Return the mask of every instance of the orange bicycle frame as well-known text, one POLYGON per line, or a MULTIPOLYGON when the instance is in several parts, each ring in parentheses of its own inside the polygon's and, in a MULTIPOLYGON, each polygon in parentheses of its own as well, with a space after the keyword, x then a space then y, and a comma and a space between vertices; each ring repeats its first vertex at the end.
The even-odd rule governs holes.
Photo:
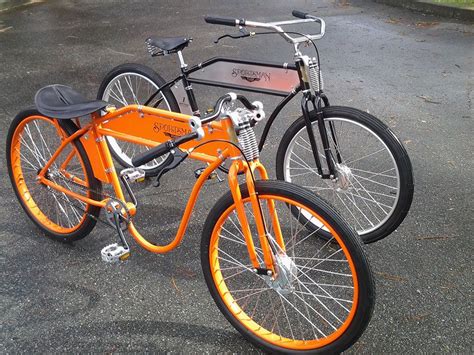
MULTIPOLYGON (((101 181, 112 185, 116 197, 131 207, 131 214, 135 212, 133 204, 126 201, 105 137, 107 136, 145 146, 152 147, 174 138, 191 132, 190 116, 149 107, 131 105, 115 110, 110 110, 103 116, 94 113, 90 122, 81 127, 71 136, 66 136, 61 129, 58 121, 53 121, 62 137, 61 145, 39 173, 38 178, 40 182, 85 203, 104 208, 108 199, 97 201, 62 187, 47 178, 46 172, 64 148, 74 140, 79 139, 84 147, 92 166, 94 176, 101 181)), ((222 141, 238 144, 233 123, 229 117, 204 125, 204 137, 201 141, 194 140, 181 145, 180 149, 186 150, 191 158, 208 163, 208 167, 204 170, 195 183, 187 203, 175 238, 167 245, 161 246, 150 243, 139 233, 132 220, 128 226, 128 230, 138 244, 150 252, 165 253, 175 249, 183 239, 193 209, 202 186, 212 173, 228 158, 233 159, 228 175, 229 184, 252 264, 256 268, 261 267, 257 259, 255 248, 244 207, 237 177, 237 173, 241 170, 245 173, 249 196, 256 222, 259 240, 262 248, 266 268, 273 270, 273 259, 264 221, 255 189, 253 175, 256 170, 262 179, 269 179, 264 167, 257 159, 248 164, 242 160, 241 151, 235 146, 222 141)), ((269 200, 268 205, 276 241, 282 250, 285 248, 273 201, 269 200)), ((60 166, 62 173, 76 183, 86 186, 85 182, 67 172, 66 168, 74 153, 71 153, 60 166)))

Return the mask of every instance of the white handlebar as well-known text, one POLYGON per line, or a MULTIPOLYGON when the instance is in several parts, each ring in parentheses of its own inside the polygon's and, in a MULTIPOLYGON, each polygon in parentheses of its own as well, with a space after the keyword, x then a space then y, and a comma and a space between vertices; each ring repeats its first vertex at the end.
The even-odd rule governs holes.
POLYGON ((250 21, 245 20, 245 27, 262 28, 269 29, 274 31, 282 36, 288 42, 296 45, 300 43, 306 42, 310 40, 319 40, 324 36, 325 32, 325 22, 323 19, 316 17, 312 17, 310 18, 295 20, 281 21, 275 22, 265 23, 250 21), (320 24, 320 32, 317 34, 311 34, 298 37, 292 37, 285 32, 281 26, 285 26, 310 22, 315 22, 320 24))

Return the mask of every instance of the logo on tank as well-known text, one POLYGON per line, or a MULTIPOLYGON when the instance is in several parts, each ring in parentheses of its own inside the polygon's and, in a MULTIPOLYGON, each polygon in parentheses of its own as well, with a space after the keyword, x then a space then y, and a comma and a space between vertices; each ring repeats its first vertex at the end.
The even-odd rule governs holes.
POLYGON ((182 136, 191 133, 191 129, 183 128, 184 127, 179 127, 168 124, 156 122, 153 125, 153 131, 156 133, 162 133, 167 136, 172 138, 182 136))
POLYGON ((271 75, 267 72, 250 70, 246 69, 234 68, 232 70, 232 77, 239 77, 243 80, 250 82, 259 81, 263 79, 263 81, 267 82, 271 80, 271 75))

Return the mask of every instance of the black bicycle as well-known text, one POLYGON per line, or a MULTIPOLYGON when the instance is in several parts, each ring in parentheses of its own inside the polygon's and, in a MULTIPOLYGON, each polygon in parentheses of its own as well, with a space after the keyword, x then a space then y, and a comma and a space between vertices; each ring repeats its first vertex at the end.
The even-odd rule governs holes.
MULTIPOLYGON (((216 42, 223 38, 240 38, 277 33, 294 46, 294 63, 274 63, 231 58, 215 57, 191 67, 186 64, 182 52, 193 39, 186 37, 162 38, 151 37, 146 40, 147 47, 152 56, 178 54, 182 74, 167 82, 151 68, 138 64, 124 64, 116 67, 107 74, 99 89, 98 98, 121 107, 130 104, 140 104, 200 116, 200 111, 194 95, 192 83, 274 95, 283 97, 268 119, 259 142, 259 149, 262 150, 272 124, 285 106, 300 92, 302 115, 290 126, 281 139, 276 158, 276 174, 278 179, 292 182, 311 190, 330 201, 359 234, 365 243, 374 242, 388 235, 398 227, 407 214, 411 204, 414 190, 411 162, 403 145, 389 127, 372 115, 354 108, 339 106, 331 106, 324 92, 319 56, 315 41, 321 39, 325 32, 325 22, 320 18, 298 11, 292 11, 297 20, 264 23, 238 19, 215 17, 205 17, 206 23, 237 27, 241 30, 236 34, 226 34, 218 38, 216 42), (286 31, 281 27, 304 23, 319 23, 319 34, 305 34, 293 31, 286 31), (317 57, 310 57, 299 50, 301 44, 313 45, 317 57), (249 32, 247 28, 267 29, 267 32, 249 32)), ((114 158, 123 166, 131 166, 131 158, 145 148, 129 142, 107 137, 114 158)), ((151 177, 158 171, 163 160, 155 160, 142 167, 151 177)))

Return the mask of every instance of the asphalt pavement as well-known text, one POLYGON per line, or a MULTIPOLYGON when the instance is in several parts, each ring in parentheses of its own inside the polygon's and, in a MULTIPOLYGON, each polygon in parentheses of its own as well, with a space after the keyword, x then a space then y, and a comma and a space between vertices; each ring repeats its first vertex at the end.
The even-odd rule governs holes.
MULTIPOLYGON (((59 83, 70 85, 90 98, 94 98, 102 78, 113 66, 127 62, 138 62, 151 66, 168 79, 178 72, 176 56, 150 58, 143 42, 150 35, 171 36, 190 35, 195 41, 183 52, 188 63, 196 63, 216 55, 276 61, 291 61, 291 47, 277 37, 227 41, 215 46, 213 40, 230 29, 204 23, 203 15, 212 14, 263 21, 290 19, 292 9, 313 10, 327 21, 326 35, 318 44, 327 93, 332 103, 360 108, 378 116, 394 130, 406 146, 412 161, 415 177, 415 195, 410 213, 398 230, 384 240, 364 247, 370 259, 377 283, 377 296, 375 312, 368 329, 348 353, 473 353, 472 293, 473 279, 473 148, 474 25, 460 21, 429 16, 366 1, 295 0, 222 2, 218 1, 75 1, 65 0, 39 3, 0 14, 0 209, 1 310, 0 352, 124 352, 247 353, 255 351, 222 316, 209 295, 200 268, 199 243, 204 221, 210 207, 226 189, 226 184, 211 182, 203 189, 183 244, 169 255, 153 255, 133 244, 132 258, 120 265, 105 264, 100 257, 101 247, 116 241, 116 236, 101 224, 85 239, 72 245, 60 244, 44 237, 22 211, 12 192, 5 164, 5 142, 7 129, 16 112, 32 104, 36 90, 48 84, 59 83)), ((166 176, 160 188, 141 188, 138 194, 143 203, 140 225, 144 226, 144 234, 161 241, 170 239, 176 229, 194 180, 195 163, 186 162, 179 170, 166 176)), ((272 174, 279 138, 298 114, 297 99, 276 123, 261 158, 272 174)), ((223 90, 198 87, 198 97, 201 107, 211 106, 223 90)), ((275 99, 252 94, 250 98, 262 100, 269 113, 277 103, 275 99)))

